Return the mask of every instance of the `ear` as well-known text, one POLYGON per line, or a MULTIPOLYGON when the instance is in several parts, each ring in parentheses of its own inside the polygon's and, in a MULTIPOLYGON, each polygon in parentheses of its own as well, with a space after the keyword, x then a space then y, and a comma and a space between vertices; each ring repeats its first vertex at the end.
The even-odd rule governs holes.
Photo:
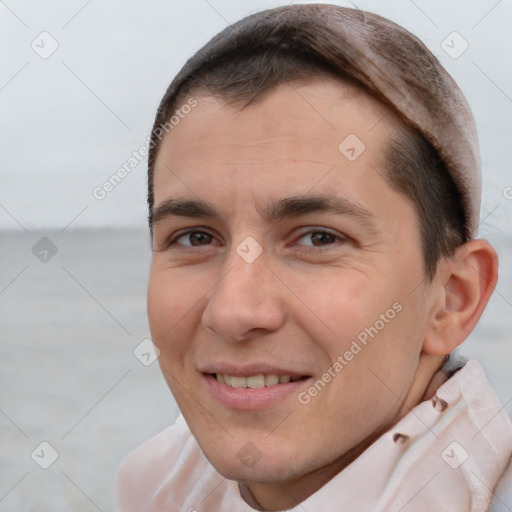
POLYGON ((480 318, 496 285, 498 276, 498 257, 494 249, 487 241, 480 239, 474 239, 464 244, 458 248, 454 256, 440 260, 432 285, 433 303, 431 310, 430 323, 423 344, 423 352, 432 355, 445 355, 450 353, 467 338, 480 318))

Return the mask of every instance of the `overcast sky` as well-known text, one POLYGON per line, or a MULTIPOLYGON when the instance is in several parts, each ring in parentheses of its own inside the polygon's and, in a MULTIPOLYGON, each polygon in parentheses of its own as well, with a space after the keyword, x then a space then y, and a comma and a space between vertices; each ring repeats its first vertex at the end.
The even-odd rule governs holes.
MULTIPOLYGON (((265 0, 169 0, 165 1, 105 0, 6 0, 0 3, 0 229, 61 229, 66 227, 144 227, 146 220, 145 196, 147 161, 139 163, 119 185, 99 199, 92 194, 146 141, 159 100, 170 81, 191 54, 225 26, 251 12, 292 2, 265 0)), ((457 80, 473 108, 480 136, 484 174, 483 218, 487 217, 480 231, 495 233, 512 232, 512 186, 510 129, 512 113, 512 36, 512 0, 480 0, 356 0, 357 7, 379 13, 403 25, 421 38, 457 80), (455 47, 450 56, 442 47, 449 35, 455 47)), ((352 2, 336 1, 338 5, 353 6, 352 2)))

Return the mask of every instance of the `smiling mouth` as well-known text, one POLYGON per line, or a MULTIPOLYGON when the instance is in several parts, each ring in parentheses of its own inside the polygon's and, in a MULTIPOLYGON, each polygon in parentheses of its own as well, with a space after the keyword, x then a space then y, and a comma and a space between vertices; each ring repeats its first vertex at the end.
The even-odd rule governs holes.
POLYGON ((260 374, 246 377, 229 375, 229 374, 216 373, 214 374, 209 374, 219 382, 231 387, 241 389, 247 388, 248 389, 259 389, 267 387, 271 387, 296 381, 308 379, 308 376, 297 377, 293 377, 289 375, 284 375, 270 374, 266 375, 260 374))

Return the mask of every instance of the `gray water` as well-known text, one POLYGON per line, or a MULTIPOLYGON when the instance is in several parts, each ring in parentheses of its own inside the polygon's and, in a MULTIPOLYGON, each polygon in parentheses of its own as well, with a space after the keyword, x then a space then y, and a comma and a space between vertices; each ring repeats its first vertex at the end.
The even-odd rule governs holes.
MULTIPOLYGON (((112 485, 116 469, 128 451, 172 423, 178 412, 156 362, 147 367, 132 353, 142 341, 150 337, 146 314, 145 296, 150 257, 147 235, 144 231, 95 230, 42 233, 26 232, 0 233, 0 313, 1 339, 0 378, 0 511, 113 511, 112 485), (54 449, 59 456, 46 470, 40 466, 53 462, 54 449), (51 242, 39 241, 46 236, 51 242)), ((502 257, 502 271, 498 289, 480 323, 462 348, 463 355, 480 359, 507 412, 511 413, 512 385, 511 363, 512 345, 512 243, 508 239, 494 242, 502 257)))

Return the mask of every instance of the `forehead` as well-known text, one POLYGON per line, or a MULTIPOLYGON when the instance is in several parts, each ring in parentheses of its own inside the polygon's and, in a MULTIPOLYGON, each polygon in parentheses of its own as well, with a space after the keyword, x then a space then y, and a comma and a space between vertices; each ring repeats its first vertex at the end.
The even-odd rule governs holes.
POLYGON ((323 181, 316 186, 329 188, 344 181, 347 185, 357 177, 381 172, 384 164, 384 149, 390 136, 403 122, 386 106, 358 87, 335 79, 323 77, 305 82, 296 81, 279 85, 265 92, 244 108, 198 91, 192 97, 194 106, 181 115, 179 121, 165 137, 155 162, 154 192, 156 205, 168 194, 172 182, 179 192, 210 193, 235 184, 251 182, 253 189, 262 192, 272 186, 286 190, 292 194, 301 194, 315 185, 315 181, 323 181), (320 180, 328 172, 328 178, 320 180))

